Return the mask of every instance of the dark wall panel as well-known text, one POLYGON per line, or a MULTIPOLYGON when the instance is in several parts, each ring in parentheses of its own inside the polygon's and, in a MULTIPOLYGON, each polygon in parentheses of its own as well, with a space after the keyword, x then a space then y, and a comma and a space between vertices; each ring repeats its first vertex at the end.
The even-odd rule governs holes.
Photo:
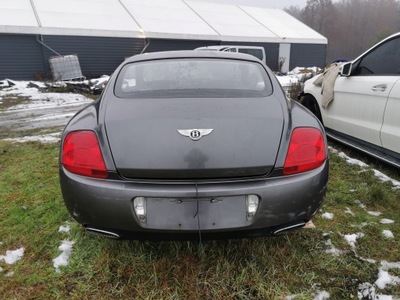
POLYGON ((259 43, 239 42, 232 41, 230 42, 223 42, 220 44, 225 45, 240 45, 255 46, 259 46, 264 47, 265 52, 266 56, 266 63, 270 69, 274 70, 274 71, 278 69, 279 44, 277 43, 259 43))
POLYGON ((7 78, 17 80, 30 80, 42 74, 44 70, 43 55, 41 46, 36 40, 36 36, 32 35, 22 35, 0 34, 0 80, 7 78))
MULTIPOLYGON (((127 57, 141 53, 148 40, 133 38, 93 37, 71 36, 43 36, 43 41, 46 45, 62 55, 78 54, 83 75, 89 78, 96 77, 106 74, 110 75, 121 62, 127 57)), ((45 77, 50 78, 50 68, 47 60, 56 54, 40 44, 35 35, 12 34, 0 34, 0 80, 6 78, 18 80, 30 80, 36 77, 45 77)), ((275 43, 254 43, 230 41, 226 42, 198 40, 156 39, 150 39, 145 52, 149 52, 173 50, 188 50, 211 45, 244 45, 261 46, 265 49, 267 65, 273 70, 278 70, 279 44, 275 43)), ((325 66, 326 54, 326 45, 314 44, 291 44, 290 70, 297 66, 316 66, 321 67, 325 66)))
MULTIPOLYGON (((79 58, 82 74, 88 78, 97 77, 105 74, 110 75, 116 68, 127 57, 140 53, 144 46, 144 39, 124 38, 102 37, 61 36, 44 36, 43 39, 44 43, 51 48, 62 55, 77 54, 79 58)), ((48 59, 56 54, 45 48, 45 53, 47 69, 49 71, 48 59)))
POLYGON ((289 69, 291 70, 297 66, 304 67, 311 67, 316 66, 321 68, 326 65, 326 49, 327 45, 319 44, 291 44, 291 52, 290 65, 289 69))

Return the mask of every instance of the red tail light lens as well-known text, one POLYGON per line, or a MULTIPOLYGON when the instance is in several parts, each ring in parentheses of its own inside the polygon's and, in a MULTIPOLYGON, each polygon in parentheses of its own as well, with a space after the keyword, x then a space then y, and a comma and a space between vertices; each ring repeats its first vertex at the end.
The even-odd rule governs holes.
POLYGON ((312 128, 296 128, 292 134, 288 151, 283 170, 284 175, 289 175, 308 171, 316 168, 322 165, 326 159, 326 147, 324 138, 322 134, 318 129, 312 128))
POLYGON ((62 164, 64 168, 73 173, 86 176, 98 178, 107 178, 108 174, 105 165, 96 134, 92 131, 76 131, 70 133, 65 137, 62 149, 62 164))

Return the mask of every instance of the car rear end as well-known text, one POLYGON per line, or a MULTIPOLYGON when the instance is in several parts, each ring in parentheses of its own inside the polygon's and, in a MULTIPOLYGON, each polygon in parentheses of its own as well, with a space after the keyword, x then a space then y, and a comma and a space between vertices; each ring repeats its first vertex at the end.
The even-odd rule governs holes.
POLYGON ((65 130, 62 143, 60 173, 62 191, 68 209, 73 217, 89 230, 117 237, 121 236, 171 238, 196 237, 199 233, 206 237, 250 236, 275 234, 304 225, 320 207, 328 179, 328 165, 326 139, 319 122, 300 106, 287 100, 273 75, 258 61, 245 55, 194 52, 176 52, 169 54, 145 55, 128 60, 116 71, 100 101, 75 116, 65 130))

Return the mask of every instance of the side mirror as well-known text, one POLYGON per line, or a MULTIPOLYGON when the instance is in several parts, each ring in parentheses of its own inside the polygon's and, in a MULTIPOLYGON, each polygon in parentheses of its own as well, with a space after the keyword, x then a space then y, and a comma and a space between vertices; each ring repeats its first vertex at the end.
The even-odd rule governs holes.
POLYGON ((351 75, 352 67, 353 66, 352 62, 347 62, 342 65, 340 70, 339 73, 341 76, 348 77, 351 75))

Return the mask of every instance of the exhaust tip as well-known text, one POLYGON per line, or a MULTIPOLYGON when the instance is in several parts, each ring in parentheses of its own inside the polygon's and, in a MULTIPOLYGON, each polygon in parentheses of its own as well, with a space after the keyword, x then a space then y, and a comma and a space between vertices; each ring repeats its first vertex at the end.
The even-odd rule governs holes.
POLYGON ((280 235, 293 230, 304 227, 307 223, 303 221, 289 226, 286 226, 282 228, 278 229, 273 232, 273 235, 280 235))
POLYGON ((86 232, 99 236, 112 239, 119 239, 120 237, 120 235, 116 233, 109 231, 96 228, 90 227, 85 227, 86 232))

